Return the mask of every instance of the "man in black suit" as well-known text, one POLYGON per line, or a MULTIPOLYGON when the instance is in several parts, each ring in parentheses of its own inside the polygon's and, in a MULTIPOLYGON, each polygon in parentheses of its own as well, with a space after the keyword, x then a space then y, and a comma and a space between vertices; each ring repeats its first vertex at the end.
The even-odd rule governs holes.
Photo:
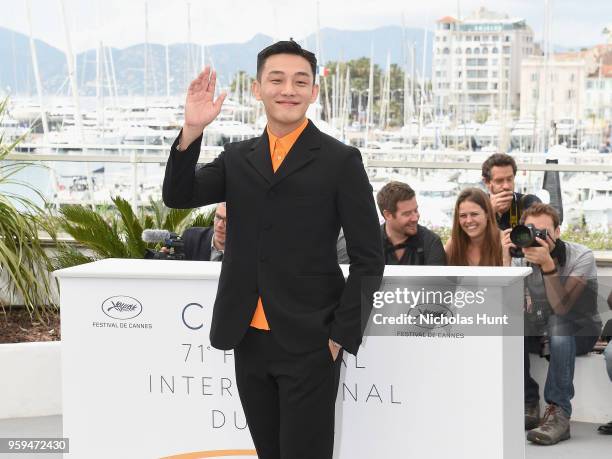
POLYGON ((182 237, 184 245, 185 260, 212 261, 222 261, 225 248, 226 228, 226 208, 225 203, 219 203, 216 208, 214 217, 213 226, 207 227, 193 227, 186 229, 183 233, 182 237))
POLYGON ((227 145, 214 161, 196 170, 203 130, 219 114, 225 95, 214 98, 216 75, 207 68, 190 84, 185 107, 185 125, 172 147, 163 186, 164 203, 170 207, 187 208, 223 201, 227 202, 227 238, 210 333, 211 344, 220 349, 234 349, 237 387, 259 459, 332 459, 335 399, 338 387, 342 348, 356 354, 371 307, 372 292, 378 288, 384 268, 377 216, 371 188, 358 150, 320 132, 305 116, 308 107, 318 96, 315 55, 289 40, 270 45, 257 55, 257 78, 252 87, 255 97, 263 103, 269 124, 260 137, 227 145), (346 282, 337 262, 336 243, 341 226, 344 231, 351 263, 346 282))

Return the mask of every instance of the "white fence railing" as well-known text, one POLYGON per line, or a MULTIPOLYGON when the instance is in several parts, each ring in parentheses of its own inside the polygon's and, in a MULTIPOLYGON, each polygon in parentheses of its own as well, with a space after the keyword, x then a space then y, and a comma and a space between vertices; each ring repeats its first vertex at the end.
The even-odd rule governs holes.
MULTIPOLYGON (((7 156, 7 160, 41 162, 87 162, 129 163, 133 164, 150 163, 165 163, 168 159, 169 145, 71 145, 69 153, 50 152, 30 153, 12 153, 7 156), (116 154, 106 153, 115 150, 116 154)), ((390 168, 480 170, 482 161, 490 154, 483 152, 464 152, 440 150, 432 151, 363 149, 362 153, 367 167, 390 168)), ((517 161, 520 170, 533 171, 588 172, 612 172, 612 155, 602 154, 580 154, 571 153, 554 158, 559 160, 558 164, 546 163, 546 159, 551 159, 550 155, 538 153, 522 153, 513 155, 517 161)), ((204 146, 201 151, 199 162, 204 163, 208 162, 218 155, 223 148, 214 146, 204 146)), ((52 146, 44 146, 37 145, 38 149, 53 151, 52 146)), ((21 150, 29 145, 20 145, 21 150)))

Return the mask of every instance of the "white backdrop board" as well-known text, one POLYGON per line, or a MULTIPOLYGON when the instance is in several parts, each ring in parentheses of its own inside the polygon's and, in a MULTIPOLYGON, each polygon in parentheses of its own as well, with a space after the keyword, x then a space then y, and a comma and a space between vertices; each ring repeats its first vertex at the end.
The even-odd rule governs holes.
MULTIPOLYGON (((232 351, 217 351, 210 346, 208 335, 220 264, 205 262, 109 259, 56 272, 61 284, 62 357, 64 436, 70 438, 70 458, 145 458, 254 457, 253 447, 236 391, 232 351)), ((473 336, 442 338, 407 336, 367 336, 357 357, 345 354, 337 405, 336 459, 453 457, 466 459, 476 457, 521 459, 524 455, 523 410, 523 340, 517 336, 473 336)), ((405 276, 418 282, 419 276, 473 276, 514 279, 501 286, 492 280, 489 290, 499 289, 499 298, 520 298, 506 292, 522 288, 520 281, 530 270, 523 268, 503 268, 387 267, 386 276, 405 276)))

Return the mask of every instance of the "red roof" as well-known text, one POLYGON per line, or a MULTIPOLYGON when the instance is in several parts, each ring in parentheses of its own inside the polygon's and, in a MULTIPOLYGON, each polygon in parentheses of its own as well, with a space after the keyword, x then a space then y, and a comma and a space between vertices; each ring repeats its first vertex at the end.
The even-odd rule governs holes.
POLYGON ((436 21, 439 23, 454 23, 458 22, 458 20, 450 16, 446 16, 436 21))

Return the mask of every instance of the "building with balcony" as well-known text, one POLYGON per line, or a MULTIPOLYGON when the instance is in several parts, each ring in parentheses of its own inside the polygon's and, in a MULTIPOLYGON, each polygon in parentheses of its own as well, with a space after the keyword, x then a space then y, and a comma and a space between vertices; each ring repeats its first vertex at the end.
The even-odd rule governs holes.
POLYGON ((481 112, 497 116, 510 110, 518 111, 520 100, 520 83, 521 61, 527 56, 531 56, 539 51, 533 41, 533 31, 522 18, 513 18, 481 8, 464 20, 448 16, 437 21, 437 26, 434 36, 432 78, 435 107, 440 111, 452 114, 463 120, 472 119, 481 112))
POLYGON ((612 44, 604 44, 574 52, 555 53, 548 60, 543 56, 533 56, 523 60, 521 67, 521 118, 534 118, 547 122, 556 122, 566 119, 577 120, 585 118, 612 119, 612 44))

